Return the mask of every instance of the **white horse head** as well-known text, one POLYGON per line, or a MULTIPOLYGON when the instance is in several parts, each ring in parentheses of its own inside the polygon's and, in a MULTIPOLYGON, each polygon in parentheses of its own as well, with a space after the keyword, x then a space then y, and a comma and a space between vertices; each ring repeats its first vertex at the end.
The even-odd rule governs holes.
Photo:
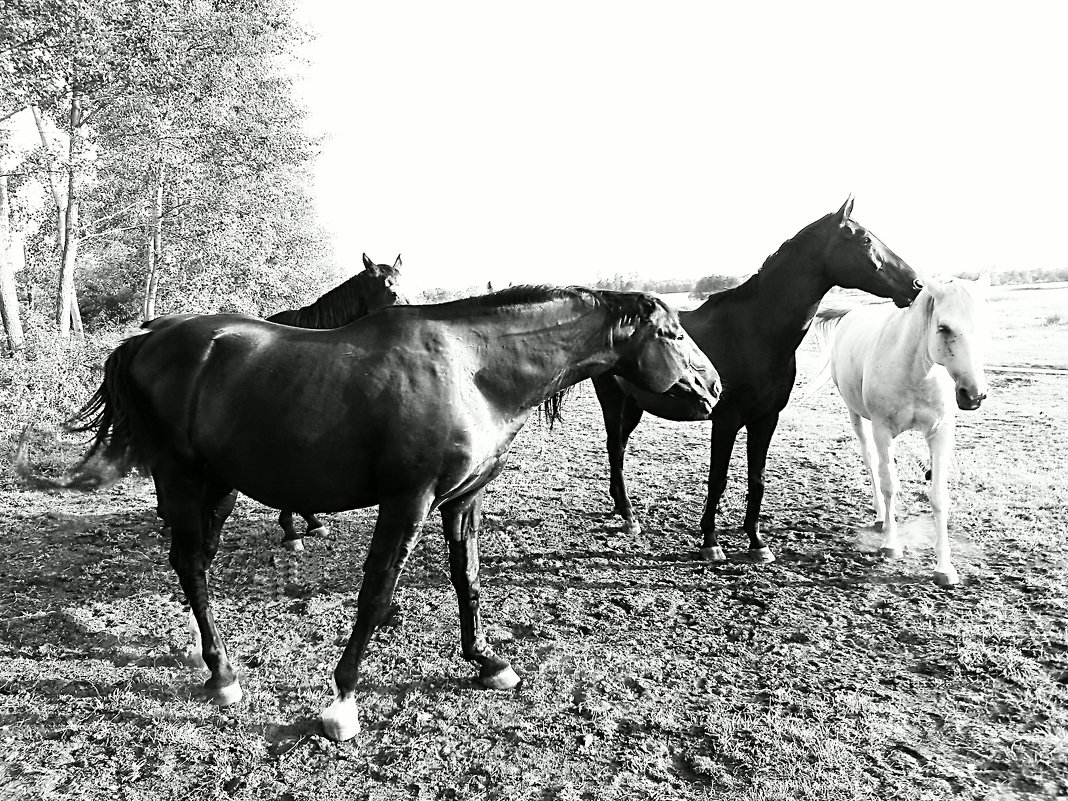
POLYGON ((927 344, 930 358, 945 368, 955 383, 955 401, 960 410, 974 410, 979 408, 988 393, 984 370, 984 353, 989 336, 989 317, 986 305, 986 298, 990 284, 988 273, 973 281, 956 279, 945 284, 932 280, 925 285, 928 307, 927 344))

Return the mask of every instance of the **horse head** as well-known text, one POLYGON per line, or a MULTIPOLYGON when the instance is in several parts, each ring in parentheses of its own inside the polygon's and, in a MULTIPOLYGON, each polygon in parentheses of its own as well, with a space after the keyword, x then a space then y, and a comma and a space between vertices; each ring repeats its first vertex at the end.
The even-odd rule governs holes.
POLYGON ((925 287, 927 300, 925 310, 928 314, 926 336, 928 352, 931 359, 945 368, 955 383, 955 402, 960 410, 977 410, 988 394, 984 370, 984 352, 989 333, 989 318, 986 305, 986 297, 989 286, 989 275, 985 274, 975 281, 955 280, 945 284, 930 280, 925 287))
POLYGON ((408 298, 397 288, 400 281, 401 256, 399 254, 393 265, 383 264, 375 264, 364 252, 363 257, 364 270, 360 275, 363 292, 368 304, 367 313, 389 306, 401 304, 408 304, 408 298))
POLYGON ((919 293, 924 284, 914 270, 871 232, 850 219, 854 197, 850 195, 839 211, 826 218, 827 239, 824 256, 828 276, 833 283, 842 287, 859 289, 881 297, 890 298, 899 307, 908 307, 919 293))
POLYGON ((616 372, 626 380, 647 391, 666 394, 697 403, 709 415, 717 402, 722 389, 719 375, 709 360, 683 328, 676 313, 654 296, 636 293, 613 293, 631 300, 633 308, 621 318, 621 330, 630 329, 616 372))

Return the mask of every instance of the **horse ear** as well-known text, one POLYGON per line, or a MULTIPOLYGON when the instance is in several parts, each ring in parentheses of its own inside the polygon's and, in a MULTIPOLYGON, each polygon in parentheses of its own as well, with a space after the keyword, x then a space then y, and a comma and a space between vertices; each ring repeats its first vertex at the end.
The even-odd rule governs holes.
POLYGON ((393 266, 395 271, 399 271, 402 266, 401 256, 399 253, 393 266))
POLYGON ((380 278, 382 272, 377 264, 370 260, 368 256, 364 252, 363 257, 363 264, 366 271, 372 276, 376 278, 380 278))
POLYGON ((941 280, 931 277, 927 277, 924 282, 924 287, 933 298, 937 299, 943 296, 945 287, 941 280))
POLYGON ((845 225, 845 224, 850 218, 853 207, 854 199, 853 193, 850 193, 846 201, 837 213, 836 219, 840 227, 845 225))

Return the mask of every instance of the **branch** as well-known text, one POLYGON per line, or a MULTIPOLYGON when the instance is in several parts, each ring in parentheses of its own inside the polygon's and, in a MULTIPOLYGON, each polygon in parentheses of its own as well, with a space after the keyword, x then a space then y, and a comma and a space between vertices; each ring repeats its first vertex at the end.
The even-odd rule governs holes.
POLYGON ((1 116, 0 117, 0 122, 3 122, 12 117, 25 110, 29 106, 23 106, 1 116))

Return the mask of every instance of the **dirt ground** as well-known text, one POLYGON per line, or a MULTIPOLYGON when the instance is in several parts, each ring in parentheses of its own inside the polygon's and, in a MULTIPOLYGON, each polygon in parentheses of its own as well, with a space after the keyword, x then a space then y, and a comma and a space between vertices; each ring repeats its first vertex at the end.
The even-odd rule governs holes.
MULTIPOLYGON (((348 634, 374 509, 331 516, 329 535, 308 540, 301 556, 279 550, 273 512, 241 499, 213 568, 214 609, 246 690, 240 705, 220 711, 200 699, 201 675, 178 658, 187 637, 180 598, 154 518, 150 484, 134 477, 96 495, 48 495, 2 486, 4 556, 0 567, 0 798, 162 799, 319 799, 1050 798, 1068 795, 1068 627, 1064 543, 1068 511, 1068 375, 991 374, 991 399, 960 421, 951 533, 962 584, 951 591, 935 587, 922 438, 906 437, 899 450, 906 558, 892 563, 877 558, 866 481, 842 404, 832 392, 790 406, 772 446, 763 524, 779 561, 764 565, 699 562, 695 529, 704 498, 709 426, 645 419, 632 440, 626 473, 645 531, 631 538, 610 516, 600 411, 587 384, 571 399, 564 424, 550 432, 536 420, 519 434, 509 468, 488 490, 483 541, 483 607, 491 638, 525 681, 507 693, 477 690, 459 653, 457 616, 438 519, 430 521, 398 591, 403 616, 373 641, 359 692, 364 732, 340 746, 321 737, 316 715, 329 702, 329 676, 348 634)), ((745 548, 739 527, 744 491, 744 438, 739 442, 722 514, 728 551, 745 548)))

